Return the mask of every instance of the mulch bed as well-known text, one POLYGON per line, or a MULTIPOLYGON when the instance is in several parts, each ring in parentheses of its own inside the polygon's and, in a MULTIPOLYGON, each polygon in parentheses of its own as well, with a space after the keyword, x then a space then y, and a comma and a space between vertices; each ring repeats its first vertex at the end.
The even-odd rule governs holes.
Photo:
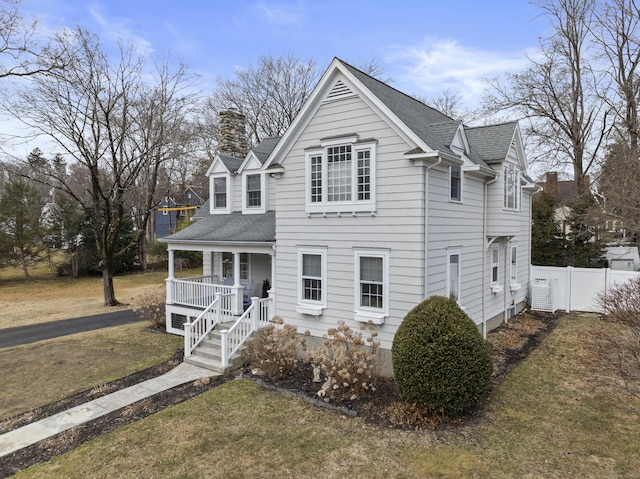
MULTIPOLYGON (((235 375, 226 375, 207 381, 199 380, 176 387, 74 428, 15 452, 0 459, 0 479, 8 477, 29 466, 49 460, 103 434, 146 417, 167 407, 184 401, 235 378, 235 375)), ((383 427, 400 427, 391 421, 388 412, 389 408, 400 402, 393 379, 386 379, 378 382, 376 391, 361 399, 346 401, 324 401, 316 396, 322 384, 311 381, 313 376, 310 367, 292 378, 277 382, 261 377, 253 377, 246 368, 241 377, 258 381, 263 387, 295 396, 346 415, 363 417, 366 422, 383 427)), ((494 371, 491 388, 495 387, 513 367, 526 357, 557 324, 559 315, 526 311, 489 333, 487 338, 494 354, 494 371)), ((113 382, 86 390, 64 399, 0 421, 0 434, 4 433, 121 389, 164 374, 182 361, 182 351, 178 351, 170 360, 113 382)), ((463 423, 474 423, 480 410, 457 423, 445 423, 444 427, 456 427, 463 423)))

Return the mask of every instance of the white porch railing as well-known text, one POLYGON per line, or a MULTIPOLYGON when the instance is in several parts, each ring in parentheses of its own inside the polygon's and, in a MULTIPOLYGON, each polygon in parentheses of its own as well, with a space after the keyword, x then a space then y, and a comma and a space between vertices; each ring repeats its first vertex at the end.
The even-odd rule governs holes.
POLYGON ((214 328, 217 324, 221 323, 223 318, 222 307, 226 296, 217 291, 214 301, 192 322, 188 322, 184 324, 184 356, 189 357, 193 351, 198 345, 214 328))
POLYGON ((214 283, 214 276, 200 276, 202 277, 176 278, 171 278, 167 279, 167 304, 177 304, 205 310, 214 300, 217 293, 222 293, 221 307, 224 314, 232 316, 236 316, 242 313, 243 309, 243 286, 223 285, 214 283))
POLYGON ((268 298, 260 299, 256 297, 251 297, 251 304, 242 316, 227 330, 220 331, 221 339, 221 361, 223 369, 228 367, 231 356, 237 352, 240 348, 253 333, 269 324, 273 315, 273 298, 268 298))

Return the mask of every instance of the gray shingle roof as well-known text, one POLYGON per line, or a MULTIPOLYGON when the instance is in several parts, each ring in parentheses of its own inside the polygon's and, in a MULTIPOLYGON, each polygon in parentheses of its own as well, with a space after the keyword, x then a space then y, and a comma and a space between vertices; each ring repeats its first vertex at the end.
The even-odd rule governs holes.
POLYGON ((472 149, 482 160, 488 163, 504 160, 511 145, 517 124, 517 122, 508 122, 508 123, 470 128, 466 129, 467 138, 472 149))
POLYGON ((235 173, 241 165, 244 159, 228 155, 222 154, 218 154, 218 156, 225 166, 231 173, 235 173))
POLYGON ((273 137, 271 138, 267 138, 263 140, 251 150, 263 165, 279 141, 281 137, 273 137))
MULTIPOLYGON (((450 148, 460 122, 368 75, 343 61, 338 59, 344 66, 378 98, 409 128, 421 138, 430 147, 441 152, 457 156, 450 148)), ((468 156, 470 160, 479 165, 486 166, 486 161, 497 160, 504 160, 514 132, 515 123, 475 128, 464 127, 472 150, 468 156)))
POLYGON ((165 237, 162 241, 171 242, 189 241, 206 242, 275 243, 275 211, 268 211, 263 214, 249 214, 243 215, 240 210, 229 214, 211 215, 206 215, 186 228, 172 235, 165 237))

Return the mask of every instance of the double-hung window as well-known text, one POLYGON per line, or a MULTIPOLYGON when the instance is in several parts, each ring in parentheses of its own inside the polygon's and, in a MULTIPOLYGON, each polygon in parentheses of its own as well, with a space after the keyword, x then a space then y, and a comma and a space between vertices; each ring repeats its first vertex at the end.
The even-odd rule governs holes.
POLYGON ((299 271, 298 280, 298 302, 296 310, 304 314, 316 315, 320 315, 325 307, 327 302, 326 293, 327 284, 326 273, 326 248, 300 248, 298 251, 298 267, 299 271))
POLYGON ((450 200, 456 202, 462 202, 462 167, 459 165, 453 165, 449 167, 449 174, 450 200))
POLYGON ((242 178, 244 194, 243 199, 243 213, 263 213, 265 210, 265 200, 263 180, 263 175, 259 173, 245 173, 242 178))
POLYGON ((460 297, 460 258, 461 256, 459 251, 448 251, 447 278, 447 296, 459 303, 460 297))
POLYGON ((499 264, 500 250, 498 245, 491 247, 491 284, 492 292, 497 293, 502 291, 502 286, 500 283, 499 264))
POLYGON ((511 245, 510 248, 510 289, 513 291, 520 289, 521 286, 518 282, 518 274, 517 263, 518 259, 517 250, 517 245, 511 245))
POLYGON ((515 165, 507 162, 504 166, 504 208, 512 210, 520 210, 520 197, 521 191, 519 183, 520 183, 520 175, 519 168, 515 165))
POLYGON ((306 209, 308 213, 346 213, 363 211, 370 212, 375 210, 375 171, 376 145, 375 141, 359 142, 356 135, 348 137, 323 141, 319 147, 308 150, 306 156, 306 209))
POLYGON ((371 321, 375 324, 382 324, 389 313, 389 250, 354 250, 355 292, 355 320, 366 322, 371 321))
POLYGON ((218 176, 212 177, 210 181, 211 193, 211 197, 210 212, 214 214, 217 213, 228 213, 230 210, 230 185, 229 178, 226 176, 218 176))

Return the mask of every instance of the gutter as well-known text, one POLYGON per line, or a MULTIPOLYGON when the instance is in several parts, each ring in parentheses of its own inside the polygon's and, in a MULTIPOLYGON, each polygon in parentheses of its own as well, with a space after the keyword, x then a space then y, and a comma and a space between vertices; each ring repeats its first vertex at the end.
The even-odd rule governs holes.
POLYGON ((486 260, 488 248, 487 241, 487 218, 488 186, 497 181, 498 177, 497 174, 494 178, 484 184, 484 193, 483 216, 483 244, 483 248, 482 271, 482 296, 481 294, 482 302, 482 334, 485 340, 487 336, 486 315, 486 302, 485 298, 487 289, 486 286, 486 260))

